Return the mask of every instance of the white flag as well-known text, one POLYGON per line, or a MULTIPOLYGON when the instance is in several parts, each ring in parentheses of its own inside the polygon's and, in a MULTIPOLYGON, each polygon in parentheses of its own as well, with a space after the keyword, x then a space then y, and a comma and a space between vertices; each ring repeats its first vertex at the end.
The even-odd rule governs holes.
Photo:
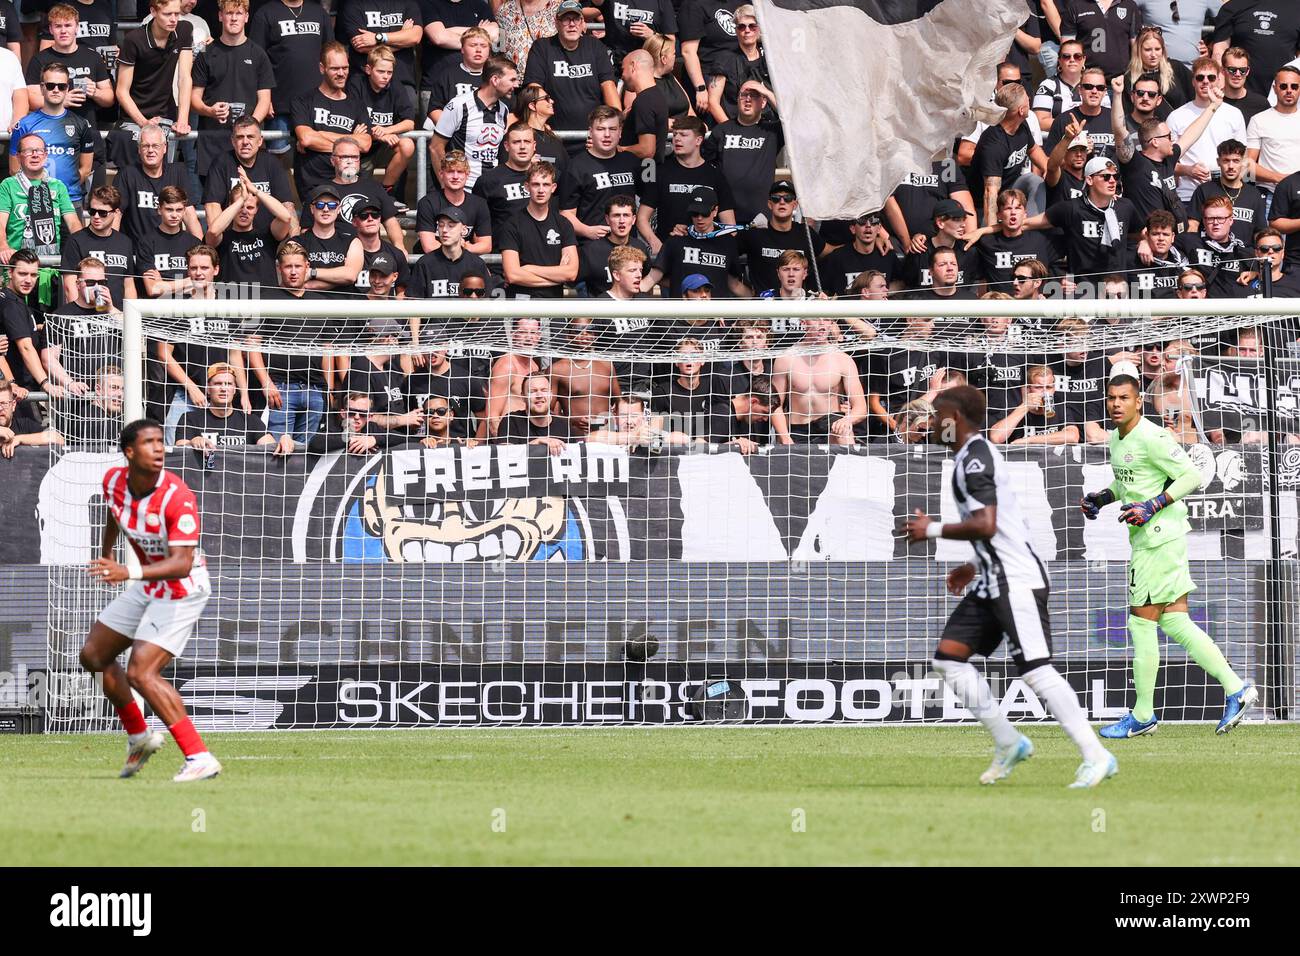
POLYGON ((1007 55, 1016 31, 1030 16, 1025 0, 754 0, 803 214, 815 219, 846 219, 881 209, 889 196, 910 172, 929 172, 933 159, 947 155, 955 138, 970 132, 979 118, 997 120, 988 114, 997 65, 1007 55))

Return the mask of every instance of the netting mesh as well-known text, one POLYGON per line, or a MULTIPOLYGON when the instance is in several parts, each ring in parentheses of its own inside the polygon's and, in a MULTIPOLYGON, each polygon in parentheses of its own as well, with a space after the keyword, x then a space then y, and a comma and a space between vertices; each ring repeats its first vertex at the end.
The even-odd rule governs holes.
MULTIPOLYGON (((137 374, 146 411, 168 424, 169 465, 198 495, 214 595, 174 673, 199 726, 225 728, 686 722, 717 719, 793 722, 941 721, 968 718, 928 665, 954 600, 944 593, 943 572, 972 553, 961 541, 907 545, 897 527, 915 509, 956 521, 949 452, 928 442, 935 395, 963 380, 982 389, 1038 554, 1050 569, 1054 655, 1095 720, 1120 715, 1131 702, 1126 622, 1128 533, 1111 515, 1086 523, 1077 498, 1110 482, 1102 388, 1115 362, 1133 361, 1143 378, 1147 411, 1188 447, 1204 485, 1190 500, 1193 616, 1265 695, 1265 715, 1285 718, 1296 701, 1293 675, 1300 362, 1291 320, 1238 316, 1080 321, 971 319, 842 321, 786 317, 760 304, 745 321, 637 318, 633 301, 619 318, 461 319, 296 316, 289 319, 176 314, 146 319, 142 369, 124 368, 120 319, 51 316, 48 334, 88 393, 52 404, 53 424, 65 437, 41 491, 41 557, 50 567, 52 729, 109 729, 112 716, 76 663, 81 640, 113 593, 84 577, 105 513, 98 482, 116 455, 127 378, 137 374)), ((1163 720, 1218 719, 1223 693, 1174 643, 1161 640, 1164 668, 1156 698, 1163 720)), ((1013 718, 1046 716, 1001 647, 989 661, 995 691, 1013 718)))

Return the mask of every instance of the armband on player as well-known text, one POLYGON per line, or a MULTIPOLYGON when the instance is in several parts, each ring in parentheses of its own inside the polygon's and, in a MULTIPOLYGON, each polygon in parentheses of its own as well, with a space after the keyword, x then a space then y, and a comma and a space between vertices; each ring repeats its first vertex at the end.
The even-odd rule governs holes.
POLYGON ((927 539, 935 539, 942 538, 944 525, 938 521, 931 521, 926 528, 926 535, 927 539))
POLYGON ((1114 493, 1108 488, 1098 492, 1093 492, 1085 495, 1081 502, 1081 509, 1085 517, 1089 520, 1095 519, 1102 508, 1116 500, 1114 493))

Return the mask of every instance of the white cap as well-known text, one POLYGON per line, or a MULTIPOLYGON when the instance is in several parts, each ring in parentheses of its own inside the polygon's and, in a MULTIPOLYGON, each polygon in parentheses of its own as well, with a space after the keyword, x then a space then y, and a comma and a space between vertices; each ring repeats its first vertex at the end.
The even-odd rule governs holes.
POLYGON ((1119 169, 1111 158, 1096 156, 1089 160, 1085 167, 1084 172, 1085 177, 1092 176, 1105 171, 1109 168, 1119 169))
POLYGON ((1136 379, 1140 384, 1142 380, 1140 371, 1135 363, 1128 361, 1121 361, 1114 364, 1111 370, 1108 381, 1120 376, 1128 376, 1136 379))
POLYGON ((1069 149, 1080 148, 1086 148, 1091 149, 1091 140, 1086 131, 1081 131, 1069 144, 1069 149))

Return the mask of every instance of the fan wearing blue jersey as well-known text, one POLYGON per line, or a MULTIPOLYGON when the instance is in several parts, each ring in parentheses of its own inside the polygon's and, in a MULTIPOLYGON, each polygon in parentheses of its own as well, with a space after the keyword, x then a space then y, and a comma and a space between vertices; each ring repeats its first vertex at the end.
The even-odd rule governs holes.
POLYGON ((982 784, 992 784, 1008 776, 1016 765, 1034 754, 1034 746, 1003 714, 986 679, 968 660, 974 653, 988 657, 1006 640, 1023 680, 1056 719, 1084 757, 1070 788, 1093 788, 1118 772, 1117 761, 1102 745, 1070 685, 1052 664, 1048 573, 1031 545, 1028 527, 1012 489, 1012 481, 1000 451, 980 433, 986 417, 986 399, 981 391, 967 384, 943 391, 936 398, 933 432, 941 443, 954 450, 952 490, 961 521, 943 524, 917 510, 904 527, 912 543, 941 538, 971 542, 975 559, 954 569, 947 575, 947 588, 954 597, 967 592, 947 622, 932 663, 960 703, 984 725, 995 741, 994 763, 979 777, 982 784))
POLYGON ((11 136, 9 170, 11 174, 17 173, 19 146, 23 136, 35 133, 46 143, 45 168, 50 177, 64 183, 73 206, 79 206, 84 196, 83 186, 89 179, 94 161, 95 133, 91 123, 82 116, 65 107, 71 86, 68 68, 62 62, 51 62, 42 69, 40 79, 44 105, 38 110, 27 114, 19 121, 11 136))

